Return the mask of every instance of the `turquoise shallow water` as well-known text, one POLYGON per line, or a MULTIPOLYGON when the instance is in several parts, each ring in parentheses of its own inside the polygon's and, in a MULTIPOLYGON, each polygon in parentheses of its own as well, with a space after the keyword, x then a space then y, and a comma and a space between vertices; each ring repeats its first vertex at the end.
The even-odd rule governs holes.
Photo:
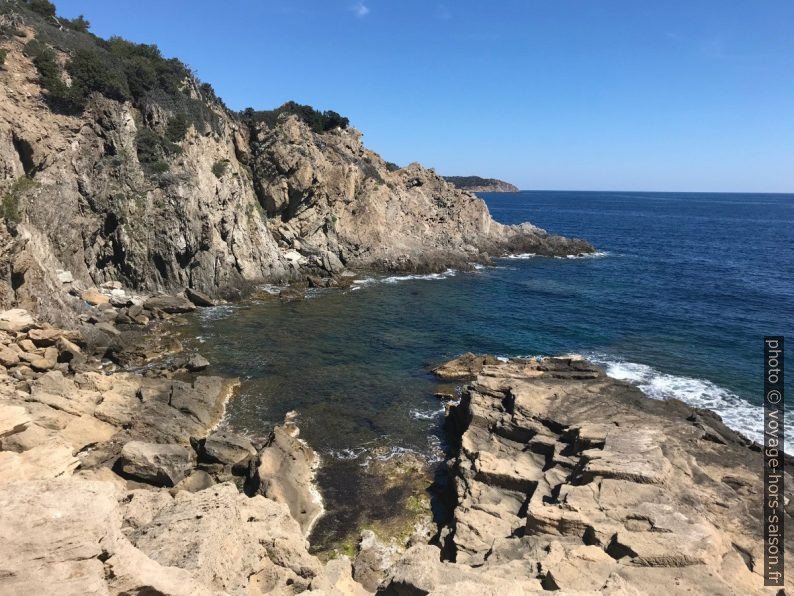
POLYGON ((437 276, 370 277, 346 291, 315 291, 308 300, 284 304, 274 301, 203 310, 190 321, 190 333, 198 336, 197 347, 214 363, 210 372, 242 378, 241 392, 228 406, 228 424, 252 434, 264 434, 290 410, 299 411, 303 435, 322 455, 325 461, 320 481, 330 511, 317 530, 330 540, 355 521, 361 510, 349 505, 351 493, 367 490, 361 471, 377 446, 378 458, 409 449, 440 460, 440 405, 433 395, 437 383, 428 373, 430 366, 469 350, 506 356, 582 352, 603 363, 610 374, 636 383, 655 398, 676 397, 720 412, 730 425, 757 439, 761 423, 762 343, 763 334, 794 335, 794 195, 538 192, 483 195, 496 219, 508 223, 530 221, 553 232, 588 238, 603 254, 582 259, 519 258, 498 260, 494 266, 468 273, 451 272, 437 276))

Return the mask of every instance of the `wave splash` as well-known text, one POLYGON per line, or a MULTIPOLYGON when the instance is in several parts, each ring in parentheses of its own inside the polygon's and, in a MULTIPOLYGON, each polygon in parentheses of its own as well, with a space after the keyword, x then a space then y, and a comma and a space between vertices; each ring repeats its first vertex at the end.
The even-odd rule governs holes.
POLYGON ((426 274, 417 274, 399 275, 384 277, 369 277, 358 279, 353 282, 353 288, 356 289, 359 287, 370 285, 376 283, 380 283, 393 284, 405 281, 416 280, 440 280, 455 276, 458 272, 453 269, 448 269, 443 272, 426 274))
MULTIPOLYGON (((586 355, 591 361, 604 367, 607 375, 613 378, 626 381, 636 386, 650 397, 661 400, 676 399, 695 407, 711 410, 718 414, 727 426, 743 434, 750 439, 763 445, 763 407, 751 404, 731 391, 708 380, 669 374, 659 371, 648 365, 612 359, 602 355, 586 355)), ((787 445, 791 445, 792 435, 786 432, 787 445)))

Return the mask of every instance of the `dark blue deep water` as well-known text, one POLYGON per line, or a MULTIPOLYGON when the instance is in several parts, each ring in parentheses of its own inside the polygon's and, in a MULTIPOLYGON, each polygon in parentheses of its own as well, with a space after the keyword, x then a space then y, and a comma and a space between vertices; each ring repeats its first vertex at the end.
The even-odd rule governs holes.
MULTIPOLYGON (((794 340, 794 195, 609 192, 537 192, 482 195, 497 220, 506 223, 530 221, 554 233, 586 237, 602 254, 580 259, 518 258, 497 260, 495 266, 467 273, 415 277, 365 278, 348 291, 319 291, 305 301, 282 304, 275 300, 205 310, 191 320, 189 332, 200 337, 195 346, 213 362, 212 373, 239 376, 243 381, 240 393, 229 405, 228 424, 252 434, 264 434, 290 410, 299 411, 303 435, 324 457, 325 475, 320 478, 330 512, 324 523, 333 527, 340 487, 379 447, 379 457, 407 449, 438 458, 440 407, 433 395, 437 383, 427 371, 433 365, 469 350, 507 356, 580 352, 603 363, 611 375, 634 382, 655 398, 673 397, 718 411, 730 425, 757 439, 761 422, 762 336, 776 334, 794 340)), ((789 402, 794 400, 789 381, 789 402)))

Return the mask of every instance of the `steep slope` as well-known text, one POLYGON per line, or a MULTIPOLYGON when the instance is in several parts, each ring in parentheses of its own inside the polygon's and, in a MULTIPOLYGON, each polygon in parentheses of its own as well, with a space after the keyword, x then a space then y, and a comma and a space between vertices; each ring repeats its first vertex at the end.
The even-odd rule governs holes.
MULTIPOLYGON (((143 290, 195 288, 212 295, 238 295, 257 283, 301 281, 309 275, 334 276, 346 269, 436 270, 487 261, 489 255, 518 251, 552 255, 592 251, 588 243, 548 235, 534 226, 505 227, 492 220, 484 203, 415 163, 396 172, 361 143, 360 133, 350 128, 317 129, 299 113, 266 120, 249 120, 228 110, 208 85, 198 82, 180 61, 163 58, 156 47, 94 37, 78 23, 40 16, 25 2, 15 0, 0 6, 0 47, 5 55, 0 71, 0 194, 3 198, 0 237, 0 307, 22 306, 64 323, 79 303, 60 292, 59 275, 74 278, 78 286, 90 287, 113 279, 143 290)), ((346 126, 346 120, 335 114, 334 125, 346 126)))

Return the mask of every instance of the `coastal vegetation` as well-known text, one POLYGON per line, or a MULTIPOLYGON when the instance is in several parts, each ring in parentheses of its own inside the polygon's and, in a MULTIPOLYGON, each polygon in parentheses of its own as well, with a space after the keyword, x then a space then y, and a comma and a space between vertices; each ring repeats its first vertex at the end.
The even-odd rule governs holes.
POLYGON ((289 101, 274 110, 255 110, 249 107, 240 113, 241 119, 250 126, 254 126, 258 124, 264 124, 270 127, 274 126, 282 114, 294 115, 304 122, 316 133, 328 132, 337 128, 346 129, 349 125, 349 119, 332 110, 319 111, 308 105, 302 105, 293 101, 289 101))

